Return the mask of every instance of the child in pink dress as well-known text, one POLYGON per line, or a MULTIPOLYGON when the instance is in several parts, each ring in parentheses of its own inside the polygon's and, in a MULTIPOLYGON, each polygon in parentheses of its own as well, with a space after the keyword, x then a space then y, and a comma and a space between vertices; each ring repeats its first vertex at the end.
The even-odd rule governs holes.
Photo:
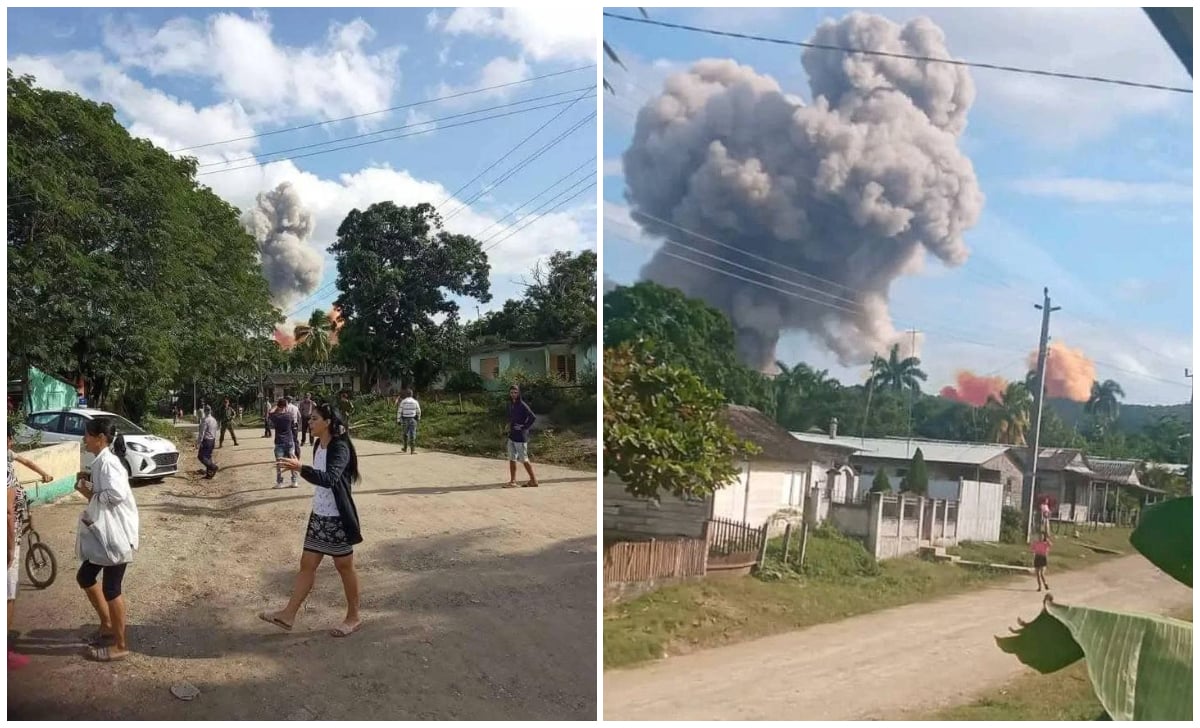
POLYGON ((1045 578, 1045 570, 1048 564, 1048 554, 1052 543, 1044 532, 1031 545, 1031 550, 1034 555, 1033 564, 1038 585, 1037 591, 1040 592, 1045 588, 1048 592, 1049 588, 1045 578))

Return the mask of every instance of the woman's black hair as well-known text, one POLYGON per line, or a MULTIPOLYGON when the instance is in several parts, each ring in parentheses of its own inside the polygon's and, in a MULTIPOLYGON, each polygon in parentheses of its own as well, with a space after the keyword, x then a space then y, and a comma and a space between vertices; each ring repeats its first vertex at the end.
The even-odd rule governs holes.
POLYGON ((115 422, 111 419, 103 418, 88 419, 85 423, 85 432, 89 435, 94 437, 103 435, 106 439, 110 450, 119 457, 124 457, 127 450, 123 436, 118 433, 115 422))
POLYGON ((322 402, 314 406, 313 412, 329 423, 331 439, 335 440, 340 438, 344 438, 349 448, 350 454, 350 460, 347 467, 347 472, 350 476, 352 482, 357 483, 360 479, 357 452, 345 423, 345 419, 340 411, 329 403, 322 402))

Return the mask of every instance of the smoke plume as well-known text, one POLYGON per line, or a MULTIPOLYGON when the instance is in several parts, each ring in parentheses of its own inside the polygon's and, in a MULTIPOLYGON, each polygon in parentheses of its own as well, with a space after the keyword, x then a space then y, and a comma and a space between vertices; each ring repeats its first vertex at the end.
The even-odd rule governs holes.
MULTIPOLYGON (((1069 399, 1078 402, 1085 402, 1090 398, 1092 385, 1096 378, 1095 364, 1087 357, 1081 349, 1073 349, 1059 342, 1055 341, 1050 343, 1046 367, 1045 393, 1047 397, 1069 399)), ((1037 363, 1037 350, 1028 356, 1028 364, 1031 371, 1036 371, 1037 363)))
POLYGON ((321 279, 323 262, 321 254, 308 244, 314 225, 314 216, 303 204, 295 188, 288 182, 283 182, 273 190, 259 193, 255 207, 243 214, 242 224, 257 241, 263 273, 268 282, 273 304, 283 309, 316 290, 321 279))
POLYGON ((955 401, 977 406, 982 406, 987 404, 989 397, 993 396, 1000 400, 1009 382, 1003 377, 997 376, 979 376, 969 371, 957 371, 956 378, 956 385, 943 387, 940 391, 940 396, 955 401))
MULTIPOLYGON (((663 91, 640 110, 632 144, 622 157, 632 217, 646 232, 667 239, 642 272, 642 276, 700 298, 728 314, 737 332, 739 353, 745 363, 769 371, 780 332, 803 329, 835 353, 844 366, 863 364, 876 352, 886 353, 898 338, 887 307, 890 283, 918 267, 928 252, 949 266, 962 264, 969 255, 962 236, 977 220, 983 201, 971 163, 957 147, 975 90, 965 67, 807 49, 802 54, 814 101, 810 106, 783 91, 773 79, 731 60, 703 60, 666 80, 663 91)), ((883 18, 857 13, 821 24, 813 42, 949 59, 941 30, 928 19, 916 19, 902 26, 883 18)))

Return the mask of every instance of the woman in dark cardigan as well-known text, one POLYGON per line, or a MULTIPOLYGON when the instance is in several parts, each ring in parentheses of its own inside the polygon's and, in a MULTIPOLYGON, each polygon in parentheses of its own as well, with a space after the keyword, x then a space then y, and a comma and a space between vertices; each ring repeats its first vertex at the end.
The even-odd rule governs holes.
POLYGON ((260 618, 288 631, 292 629, 298 612, 313 587, 316 570, 325 556, 330 556, 342 580, 347 600, 347 614, 343 623, 330 631, 333 637, 345 637, 359 630, 359 586, 353 560, 353 546, 363 541, 359 521, 351 493, 352 485, 359 480, 357 455, 340 414, 328 404, 321 404, 314 407, 309 418, 311 435, 315 438, 313 466, 302 466, 300 459, 284 458, 278 460, 279 467, 299 472, 306 481, 314 484, 314 498, 307 528, 300 570, 295 580, 290 601, 282 611, 260 613, 260 618))

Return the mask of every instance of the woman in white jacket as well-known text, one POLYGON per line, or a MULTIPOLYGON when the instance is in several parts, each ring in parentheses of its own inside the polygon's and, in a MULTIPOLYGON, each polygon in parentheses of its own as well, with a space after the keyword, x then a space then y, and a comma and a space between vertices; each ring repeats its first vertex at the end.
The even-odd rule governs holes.
POLYGON ((84 448, 96 456, 89 476, 81 472, 75 489, 90 500, 81 517, 77 533, 77 553, 82 562, 77 575, 77 583, 84 590, 100 621, 100 629, 93 637, 88 657, 99 662, 122 661, 128 654, 126 635, 126 609, 122 594, 122 584, 126 569, 138 547, 138 514, 128 476, 121 460, 125 452, 124 440, 118 436, 112 420, 101 418, 87 421, 85 429, 84 448), (97 582, 102 571, 102 583, 97 582))

